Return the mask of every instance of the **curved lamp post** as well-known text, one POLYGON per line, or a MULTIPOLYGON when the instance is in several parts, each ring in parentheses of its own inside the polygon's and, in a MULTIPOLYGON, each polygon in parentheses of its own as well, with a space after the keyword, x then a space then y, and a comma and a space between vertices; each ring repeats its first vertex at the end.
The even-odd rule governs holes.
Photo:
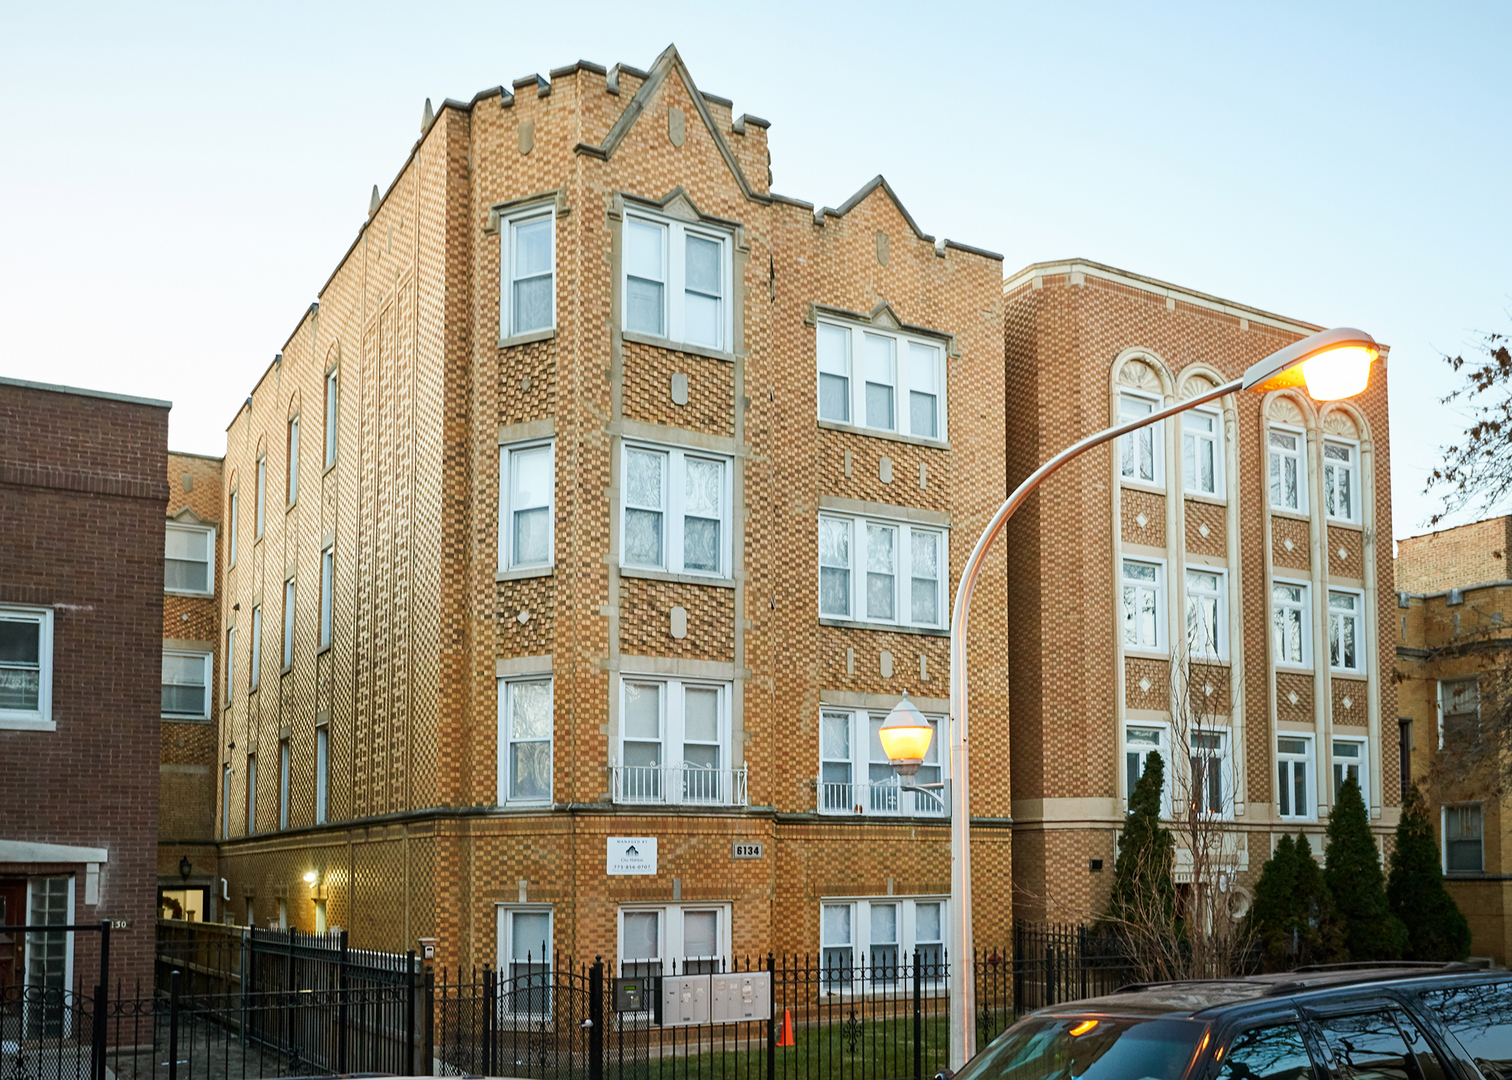
MULTIPOLYGON (((973 591, 986 552, 1009 518, 1046 478, 1086 451, 1138 429, 1239 390, 1262 392, 1301 386, 1316 400, 1332 400, 1354 396, 1364 390, 1379 347, 1370 335, 1357 329, 1335 328, 1312 335, 1269 356, 1249 368, 1242 377, 1124 424, 1116 425, 1073 444, 1041 465, 1015 489, 989 522, 962 569, 951 622, 950 702, 951 906, 950 929, 950 1069, 958 1070, 975 1051, 976 1030, 969 835, 968 708, 966 655, 968 622, 973 591)), ((929 743, 929 726, 905 696, 879 732, 885 753, 901 777, 915 775, 929 743), (917 730, 923 725, 922 744, 917 730)))

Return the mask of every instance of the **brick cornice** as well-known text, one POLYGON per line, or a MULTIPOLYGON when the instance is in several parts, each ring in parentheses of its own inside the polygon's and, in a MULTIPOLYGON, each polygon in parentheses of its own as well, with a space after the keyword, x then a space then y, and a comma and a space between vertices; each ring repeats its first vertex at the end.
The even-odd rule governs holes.
POLYGON ((169 497, 169 485, 165 479, 146 480, 133 476, 82 469, 70 469, 33 463, 0 460, 0 483, 15 486, 84 492, 128 498, 137 498, 166 503, 169 497))

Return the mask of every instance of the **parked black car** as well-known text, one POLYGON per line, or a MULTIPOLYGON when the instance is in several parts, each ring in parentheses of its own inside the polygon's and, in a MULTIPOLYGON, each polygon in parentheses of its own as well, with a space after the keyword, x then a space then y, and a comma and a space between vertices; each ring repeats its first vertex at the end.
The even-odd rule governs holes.
POLYGON ((1046 1007, 1021 1019, 970 1060, 954 1080, 1512 1080, 1512 972, 1475 969, 1464 964, 1380 964, 1304 967, 1288 973, 1232 979, 1133 985, 1106 996, 1046 1007))

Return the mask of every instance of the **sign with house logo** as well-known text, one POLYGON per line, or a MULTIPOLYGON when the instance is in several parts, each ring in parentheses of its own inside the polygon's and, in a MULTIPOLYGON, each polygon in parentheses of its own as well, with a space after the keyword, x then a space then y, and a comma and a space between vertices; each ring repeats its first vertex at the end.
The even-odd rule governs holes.
POLYGON ((619 837, 609 836, 607 840, 607 874, 611 876, 620 875, 655 875, 657 871, 657 839, 653 837, 619 837))

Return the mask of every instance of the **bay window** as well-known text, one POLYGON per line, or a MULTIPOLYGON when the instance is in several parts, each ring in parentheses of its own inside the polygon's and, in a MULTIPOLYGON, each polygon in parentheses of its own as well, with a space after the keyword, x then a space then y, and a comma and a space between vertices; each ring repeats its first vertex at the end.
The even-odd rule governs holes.
POLYGON ((553 684, 550 676, 498 680, 498 716, 497 801, 499 805, 526 803, 550 803, 553 775, 553 684))
POLYGON ((941 530, 899 522, 825 514, 819 517, 819 609, 820 617, 931 628, 941 628, 944 614, 945 558, 945 535, 941 530))
MULTIPOLYGON (((943 816, 949 812, 944 787, 923 791, 904 791, 882 747, 879 732, 887 713, 823 707, 820 726, 820 769, 817 804, 820 813, 922 816, 943 816)), ((949 753, 941 744, 949 729, 940 716, 925 716, 934 733, 913 785, 923 787, 944 782, 949 753)))
POLYGON ((621 566, 729 578, 731 563, 732 462, 727 458, 691 451, 626 443, 622 455, 622 501, 621 566))
POLYGON ((625 675, 621 678, 619 764, 612 769, 615 803, 745 805, 745 770, 731 761, 731 685, 727 683, 625 675))
POLYGON ((554 326, 555 304, 554 273, 554 208, 548 205, 524 209, 501 222, 501 337, 506 338, 550 329, 554 326))
POLYGON ((730 235, 716 230, 635 210, 626 214, 624 222, 623 271, 624 330, 725 352, 734 352, 731 294, 733 287, 733 247, 730 235))
POLYGON ((938 344, 909 335, 823 320, 816 325, 819 414, 821 420, 929 439, 945 439, 943 351, 938 344))

